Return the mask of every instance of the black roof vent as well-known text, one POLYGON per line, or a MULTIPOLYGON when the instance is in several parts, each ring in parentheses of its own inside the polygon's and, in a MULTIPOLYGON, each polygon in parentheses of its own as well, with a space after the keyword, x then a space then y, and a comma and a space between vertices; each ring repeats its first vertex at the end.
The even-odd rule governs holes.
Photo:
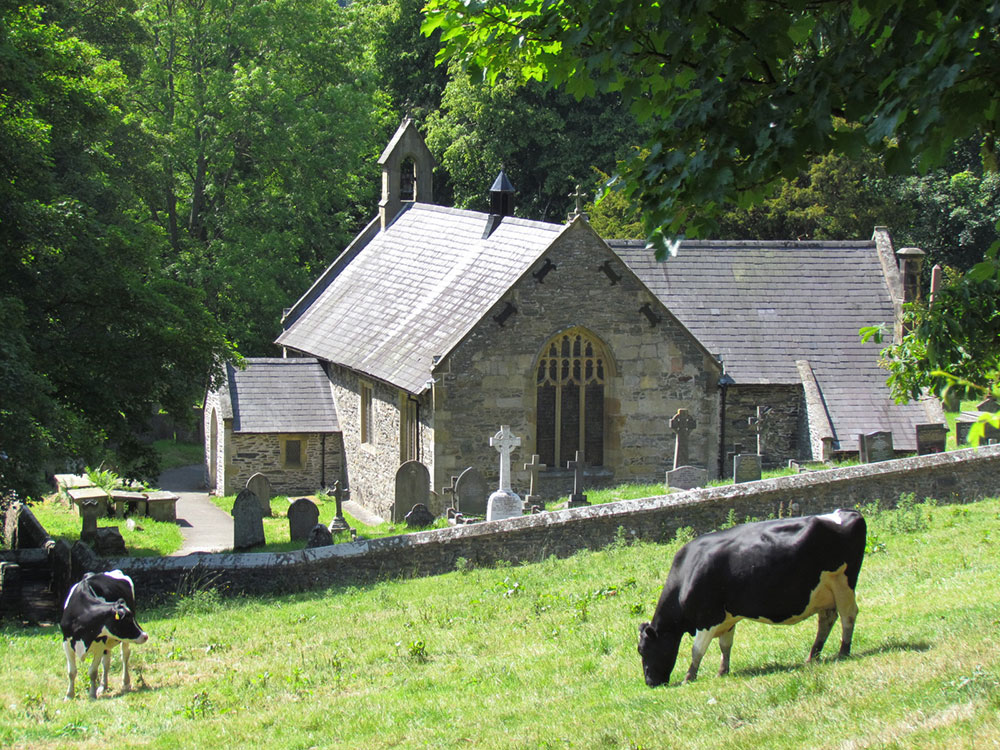
POLYGON ((513 201, 515 189, 503 170, 501 170, 490 189, 490 213, 483 236, 484 239, 490 236, 505 216, 513 216, 513 201))

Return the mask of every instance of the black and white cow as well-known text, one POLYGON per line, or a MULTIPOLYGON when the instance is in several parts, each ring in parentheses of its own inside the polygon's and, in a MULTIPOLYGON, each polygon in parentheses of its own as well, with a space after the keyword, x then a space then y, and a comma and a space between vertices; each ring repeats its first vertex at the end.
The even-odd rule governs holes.
POLYGON ((685 680, 694 680, 711 640, 718 638, 723 656, 719 675, 728 673, 735 626, 743 618, 774 624, 793 624, 818 613, 818 632, 807 661, 818 656, 839 614, 843 624, 839 657, 849 656, 853 631, 858 611, 854 594, 866 545, 866 523, 856 511, 837 510, 831 514, 751 523, 702 536, 686 544, 675 557, 651 622, 640 624, 639 652, 647 685, 652 687, 669 682, 683 634, 693 635, 692 661, 685 680))
POLYGON ((66 698, 71 700, 74 696, 77 660, 93 659, 89 670, 90 682, 89 698, 93 699, 107 690, 110 653, 120 642, 122 649, 123 671, 123 692, 131 689, 129 670, 130 643, 143 644, 148 640, 148 636, 137 623, 134 612, 135 606, 134 586, 130 578, 117 569, 107 573, 88 574, 70 589, 64 604, 61 625, 69 682, 66 698), (98 670, 103 662, 103 679, 99 690, 97 676, 98 670))

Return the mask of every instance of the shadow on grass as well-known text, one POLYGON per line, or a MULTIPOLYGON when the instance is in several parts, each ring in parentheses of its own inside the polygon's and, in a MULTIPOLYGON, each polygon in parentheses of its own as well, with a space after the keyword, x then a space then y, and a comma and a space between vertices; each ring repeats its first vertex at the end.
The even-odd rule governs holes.
MULTIPOLYGON (((922 641, 909 642, 894 639, 864 650, 853 652, 849 659, 865 658, 881 654, 909 652, 927 652, 934 646, 930 643, 922 641)), ((801 662, 789 663, 783 663, 773 662, 763 665, 732 670, 731 674, 735 676, 759 676, 795 672, 807 666, 804 658, 801 662)), ((821 663, 826 662, 832 662, 839 659, 835 654, 825 657, 821 656, 816 660, 821 663)))

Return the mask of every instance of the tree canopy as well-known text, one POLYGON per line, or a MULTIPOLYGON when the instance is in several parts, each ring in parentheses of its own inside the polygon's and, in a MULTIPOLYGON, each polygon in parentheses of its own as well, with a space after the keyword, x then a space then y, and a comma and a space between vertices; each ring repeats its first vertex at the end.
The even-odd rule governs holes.
POLYGON ((923 170, 942 162, 953 142, 982 132, 986 160, 995 164, 994 139, 1000 118, 995 92, 1000 89, 999 3, 967 0, 946 3, 935 0, 788 0, 782 2, 695 0, 671 4, 649 0, 429 0, 425 32, 442 31, 440 60, 457 60, 493 81, 512 70, 523 80, 545 80, 580 97, 619 91, 639 118, 654 123, 646 148, 627 162, 621 172, 625 193, 640 200, 645 230, 662 252, 667 236, 704 234, 725 205, 751 206, 774 189, 781 177, 795 177, 814 157, 835 151, 856 155, 865 146, 884 158, 888 171, 907 171, 915 161, 923 170))

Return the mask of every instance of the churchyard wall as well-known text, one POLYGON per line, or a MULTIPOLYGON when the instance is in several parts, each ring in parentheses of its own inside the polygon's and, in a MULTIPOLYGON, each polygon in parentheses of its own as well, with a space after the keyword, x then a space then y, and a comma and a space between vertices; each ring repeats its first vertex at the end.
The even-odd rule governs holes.
MULTIPOLYGON (((672 466, 674 439, 668 420, 683 407, 698 421, 690 442, 691 463, 705 467, 713 477, 718 470, 718 364, 642 285, 583 221, 571 225, 435 369, 435 486, 443 486, 469 466, 477 467, 491 484, 497 479, 498 456, 488 441, 504 423, 523 441, 512 457, 512 484, 517 491, 528 487, 528 473, 521 468, 537 452, 537 366, 547 342, 559 333, 580 327, 603 343, 613 364, 607 371, 604 398, 604 465, 587 471, 589 485, 663 481, 664 472, 672 466), (644 305, 657 317, 655 323, 641 311, 644 305), (616 280, 601 269, 605 262, 616 280)), ((540 495, 550 500, 571 490, 572 475, 564 465, 540 475, 540 495)))
POLYGON ((933 498, 943 503, 968 502, 1000 493, 1000 445, 801 474, 743 484, 695 490, 639 500, 631 500, 456 527, 276 554, 259 553, 185 556, 179 558, 89 559, 91 569, 122 569, 135 579, 140 599, 155 598, 198 587, 216 587, 228 593, 259 593, 323 587, 403 576, 437 574, 454 570, 460 558, 473 565, 488 566, 502 560, 514 563, 539 561, 551 555, 564 556, 585 548, 599 548, 620 539, 671 540, 680 527, 691 527, 698 534, 720 527, 731 516, 738 520, 776 516, 797 504, 800 514, 822 513, 879 500, 885 506, 894 506, 902 493, 913 493, 916 499, 933 498))

